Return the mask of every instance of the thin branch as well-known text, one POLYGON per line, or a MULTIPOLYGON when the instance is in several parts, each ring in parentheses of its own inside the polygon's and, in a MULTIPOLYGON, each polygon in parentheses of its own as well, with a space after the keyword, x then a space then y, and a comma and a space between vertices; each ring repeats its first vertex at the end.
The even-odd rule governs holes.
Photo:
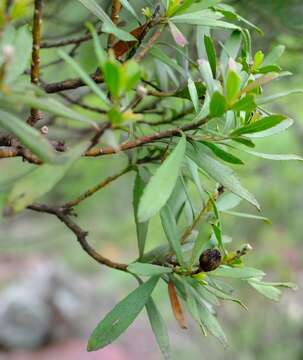
MULTIPOLYGON (((36 85, 38 85, 40 76, 40 49, 41 35, 42 13, 42 0, 35 0, 34 5, 33 29, 32 32, 33 41, 32 52, 31 75, 31 82, 36 85)), ((30 117, 27 120, 28 123, 33 126, 41 117, 40 111, 38 109, 32 108, 30 117)))
POLYGON ((104 110, 97 107, 92 106, 85 104, 81 102, 81 99, 74 99, 71 97, 62 92, 62 93, 57 94, 59 95, 70 103, 76 105, 77 105, 83 108, 84 109, 102 114, 106 114, 107 112, 104 110))
POLYGON ((152 47, 157 40, 161 34, 165 27, 165 25, 161 25, 151 37, 148 41, 146 45, 142 48, 142 50, 135 55, 134 59, 139 62, 146 56, 148 52, 152 47))
MULTIPOLYGON (((180 136, 181 132, 191 131, 199 128, 204 125, 211 119, 206 118, 195 122, 194 122, 178 127, 166 130, 161 132, 157 132, 151 135, 147 136, 143 136, 138 138, 134 140, 128 141, 120 145, 118 150, 114 147, 109 146, 105 147, 98 148, 94 148, 87 150, 83 156, 90 157, 94 157, 106 155, 115 154, 122 151, 126 151, 135 148, 148 144, 152 143, 159 140, 167 138, 171 138, 175 136, 180 136)), ((23 156, 27 159, 33 157, 33 155, 25 157, 18 149, 14 147, 10 147, 9 152, 6 147, 3 152, 0 151, 0 158, 9 157, 23 156)), ((40 161, 37 163, 41 163, 40 161)), ((35 162, 36 161, 30 161, 35 162)))
MULTIPOLYGON (((77 45, 89 40, 91 40, 92 36, 90 33, 81 36, 69 39, 63 39, 55 41, 46 41, 41 43, 41 48, 54 48, 67 46, 72 44, 76 44, 77 45)), ((98 30, 97 33, 98 35, 102 34, 102 30, 98 30)))
MULTIPOLYGON (((87 85, 79 78, 75 78, 77 79, 69 79, 59 82, 52 83, 43 85, 43 89, 48 93, 55 93, 59 92, 78 88, 87 85)), ((94 74, 96 73, 92 74, 91 73, 91 78, 97 83, 102 83, 103 81, 103 77, 99 74, 94 74)))
MULTIPOLYGON (((114 24, 117 24, 119 20, 119 16, 121 8, 122 7, 120 1, 118 0, 112 0, 112 4, 111 19, 114 24)), ((108 38, 108 47, 111 48, 114 44, 115 38, 114 34, 110 34, 108 38)))
POLYGON ((86 191, 82 194, 73 200, 70 201, 61 206, 62 208, 66 209, 71 208, 77 205, 81 202, 94 194, 101 189, 105 187, 110 183, 117 179, 135 168, 131 165, 128 166, 118 173, 112 176, 110 176, 92 188, 86 191))
POLYGON ((28 209, 38 212, 44 213, 51 214, 55 216, 69 228, 73 233, 84 251, 92 258, 99 263, 108 267, 126 272, 127 270, 127 264, 119 263, 113 261, 105 257, 98 252, 88 243, 87 238, 88 233, 85 231, 71 219, 69 212, 62 209, 57 208, 42 204, 36 204, 28 206, 28 209))
MULTIPOLYGON (((175 136, 180 136, 181 132, 189 131, 196 129, 205 124, 209 121, 209 117, 195 122, 184 125, 180 127, 170 129, 160 132, 158 132, 148 136, 143 136, 133 140, 122 143, 119 147, 119 151, 126 151, 150 143, 154 142, 161 139, 174 137, 175 136)), ((84 155, 93 157, 97 156, 113 154, 117 153, 117 149, 110 146, 106 147, 89 149, 84 155)))

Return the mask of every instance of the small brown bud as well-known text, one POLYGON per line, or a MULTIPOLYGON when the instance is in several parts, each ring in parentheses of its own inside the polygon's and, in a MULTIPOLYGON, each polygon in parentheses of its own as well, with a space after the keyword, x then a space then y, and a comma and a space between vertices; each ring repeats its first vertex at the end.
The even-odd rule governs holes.
POLYGON ((217 249, 207 249, 200 255, 199 262, 200 263, 199 270, 202 271, 207 272, 212 271, 219 267, 220 266, 222 257, 220 251, 217 249))

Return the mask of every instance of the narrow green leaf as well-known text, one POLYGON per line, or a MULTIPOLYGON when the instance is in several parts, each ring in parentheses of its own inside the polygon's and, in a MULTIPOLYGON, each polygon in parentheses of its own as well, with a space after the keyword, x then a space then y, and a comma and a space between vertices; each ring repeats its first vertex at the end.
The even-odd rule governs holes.
POLYGON ((32 127, 28 125, 22 120, 18 118, 14 115, 5 111, 0 110, 0 128, 4 129, 15 136, 24 146, 32 151, 38 158, 44 162, 56 162, 59 158, 56 157, 56 154, 53 148, 49 142, 39 131, 32 127))
POLYGON ((158 59, 162 62, 167 65, 171 68, 175 70, 185 78, 185 72, 181 66, 165 53, 160 49, 157 47, 153 47, 149 52, 152 56, 158 59))
POLYGON ((263 131, 271 128, 277 125, 287 118, 283 115, 271 115, 262 118, 246 126, 239 128, 235 130, 231 133, 231 136, 237 136, 245 134, 255 133, 263 131))
POLYGON ((89 351, 94 351, 102 348, 111 343, 123 333, 135 319, 150 298, 152 292, 158 281, 158 277, 152 277, 152 278, 138 287, 125 298, 116 305, 97 326, 90 337, 88 342, 87 349, 89 351))
POLYGON ((276 63, 276 62, 283 54, 285 50, 285 46, 283 45, 279 45, 275 47, 274 47, 269 54, 265 57, 262 65, 265 66, 271 65, 276 63))
POLYGON ((217 91, 215 91, 212 96, 210 103, 210 116, 215 118, 216 117, 220 117, 225 113, 227 105, 225 97, 219 92, 217 91))
POLYGON ((234 71, 233 70, 229 70, 228 72, 225 86, 227 101, 231 104, 236 100, 239 95, 239 93, 241 85, 241 79, 238 74, 234 71))
POLYGON ((77 0, 79 1, 93 14, 101 20, 104 24, 102 30, 105 32, 114 34, 116 37, 122 40, 127 41, 136 41, 136 38, 127 32, 118 28, 112 21, 102 8, 98 4, 95 0, 77 0))
POLYGON ((242 40, 241 33, 239 30, 234 30, 230 36, 224 44, 224 45, 221 44, 223 51, 221 52, 220 61, 224 69, 225 69, 228 64, 228 62, 230 58, 235 59, 238 55, 241 45, 242 40))
POLYGON ((199 100, 197 90, 194 82, 190 77, 188 80, 188 88, 191 99, 194 106, 195 112, 198 113, 199 111, 200 106, 199 105, 199 100))
POLYGON ((136 61, 132 60, 129 60, 123 64, 122 71, 123 69, 124 83, 124 87, 126 91, 129 91, 134 89, 140 80, 141 76, 141 70, 139 65, 136 61))
POLYGON ((17 30, 13 45, 14 49, 14 55, 11 63, 9 64, 6 75, 5 80, 8 83, 13 83, 27 68, 29 64, 31 55, 32 47, 32 37, 27 25, 24 25, 17 30))
POLYGON ((205 35, 204 38, 204 43, 208 59, 213 74, 213 78, 216 78, 217 67, 216 52, 215 47, 213 41, 211 37, 207 35, 205 35))
POLYGON ((212 294, 216 296, 218 298, 222 300, 227 300, 232 301, 239 304, 240 305, 246 310, 247 310, 247 308, 242 302, 242 301, 233 297, 229 294, 220 289, 217 288, 212 286, 213 285, 206 285, 204 288, 212 294))
POLYGON ((273 286, 268 285, 264 285, 255 280, 253 281, 248 281, 249 284, 256 290, 261 294, 266 297, 274 301, 278 302, 280 299, 282 293, 280 292, 282 291, 273 286))
POLYGON ((220 147, 214 144, 214 143, 203 141, 202 143, 206 146, 218 157, 226 162, 234 164, 244 164, 243 161, 230 153, 227 152, 220 147))
POLYGON ((192 160, 196 162, 199 167, 203 170, 211 177, 217 181, 221 184, 227 189, 236 195, 246 200, 255 206, 260 209, 258 202, 252 194, 242 186, 238 178, 232 169, 223 164, 219 162, 215 159, 204 153, 199 144, 195 143, 196 151, 192 148, 188 147, 188 155, 192 160))
POLYGON ((125 9, 140 23, 140 21, 141 21, 139 16, 128 0, 120 0, 120 2, 125 9))
POLYGON ((98 35, 94 27, 91 23, 87 23, 86 25, 90 32, 91 32, 93 39, 94 46, 95 52, 97 56, 99 63, 102 67, 107 60, 108 59, 106 51, 102 48, 98 35))
POLYGON ((273 102, 277 100, 279 100, 290 95, 297 94, 302 94, 303 92, 303 90, 301 89, 294 89, 296 90, 292 90, 279 93, 267 96, 258 97, 256 100, 256 104, 259 106, 273 102))
POLYGON ((180 241, 180 235, 177 226, 175 218, 169 206, 167 205, 162 208, 162 209, 160 213, 162 225, 167 238, 171 248, 175 254, 178 261, 181 265, 184 265, 181 246, 180 241))
MULTIPOLYGON (((285 118, 287 119, 281 121, 281 122, 274 126, 266 130, 261 131, 253 133, 250 133, 245 136, 248 136, 250 138, 259 138, 271 136, 279 133, 287 129, 291 126, 293 125, 293 120, 289 118, 285 118)), ((234 141, 237 139, 233 139, 234 141)))
POLYGON ((298 286, 296 284, 289 282, 264 282, 257 279, 250 279, 251 282, 258 282, 260 284, 264 285, 277 287, 288 288, 294 290, 298 290, 298 286))
POLYGON ((303 157, 293 154, 274 154, 262 153, 246 149, 242 149, 246 152, 252 155, 254 155, 258 157, 271 160, 282 161, 287 161, 294 160, 303 161, 303 157))
POLYGON ((232 138, 232 140, 241 144, 247 147, 254 148, 255 146, 256 145, 252 142, 253 141, 249 139, 244 137, 235 137, 237 138, 232 138))
POLYGON ((253 94, 247 94, 247 95, 243 97, 239 100, 232 106, 232 110, 237 111, 244 111, 249 113, 255 110, 257 105, 256 106, 255 98, 253 94))
MULTIPOLYGON (((61 117, 70 119, 76 121, 87 123, 95 127, 97 127, 94 121, 87 117, 73 110, 57 100, 53 97, 48 96, 46 97, 39 97, 35 95, 28 93, 23 94, 19 93, 15 93, 13 94, 9 94, 6 96, 4 96, 4 101, 12 105, 18 104, 22 104, 36 108, 61 117)), ((1 93, 0 98, 1 100, 1 93)))
POLYGON ((228 211, 222 211, 223 213, 228 214, 234 216, 246 218, 256 220, 261 220, 267 223, 271 224, 270 218, 269 220, 268 218, 261 216, 259 216, 251 214, 244 213, 240 212, 228 211))
POLYGON ((201 306, 199 306, 199 312, 201 321, 205 328, 214 336, 225 346, 227 346, 227 341, 226 336, 218 321, 215 316, 210 313, 208 308, 201 302, 201 306))
POLYGON ((105 81, 109 90, 113 97, 113 98, 117 99, 121 93, 122 89, 123 90, 121 66, 118 62, 111 60, 109 60, 103 64, 103 72, 105 81))
POLYGON ((224 193, 224 194, 220 196, 216 202, 216 203, 218 210, 222 211, 226 211, 231 209, 239 205, 242 199, 232 193, 224 193))
POLYGON ((138 275, 147 276, 155 276, 160 275, 166 273, 171 273, 172 269, 167 267, 145 263, 135 262, 136 263, 131 263, 127 268, 128 271, 138 275))
POLYGON ((181 15, 177 15, 170 18, 171 22, 192 25, 209 26, 209 27, 229 29, 238 29, 239 27, 231 23, 226 22, 218 19, 222 18, 222 16, 220 13, 209 10, 201 10, 203 11, 198 11, 191 13, 186 13, 181 15))
POLYGON ((154 215, 165 205, 173 190, 177 180, 185 153, 186 143, 186 139, 183 135, 178 144, 172 152, 158 169, 145 188, 139 204, 138 215, 138 220, 141 222, 145 222, 154 215))
POLYGON ((189 263, 189 267, 192 266, 197 263, 198 259, 200 256, 205 245, 207 241, 207 237, 205 235, 204 230, 204 226, 201 226, 199 230, 198 234, 195 240, 194 246, 192 250, 190 259, 189 263))
POLYGON ((222 265, 217 269, 209 273, 213 276, 224 277, 229 278, 240 279, 261 278, 266 274, 262 271, 254 268, 246 267, 236 268, 230 267, 226 265, 222 265))
POLYGON ((148 230, 148 221, 144 222, 139 222, 138 219, 138 208, 140 199, 142 196, 144 188, 146 185, 138 170, 136 177, 134 185, 133 194, 133 203, 134 215, 136 226, 137 239, 138 243, 139 255, 139 259, 143 256, 144 252, 146 239, 148 230))
POLYGON ((152 298, 151 296, 150 298, 146 304, 146 308, 151 325, 153 331, 158 344, 161 351, 165 360, 170 360, 171 358, 171 351, 170 346, 169 339, 166 326, 164 320, 155 303, 152 298))
POLYGON ((214 93, 215 89, 215 81, 213 78, 212 70, 211 69, 209 62, 203 59, 199 59, 198 61, 199 69, 203 79, 205 82, 206 83, 209 94, 211 95, 214 93))
POLYGON ((13 184, 6 201, 6 213, 11 214, 17 213, 21 211, 36 200, 51 190, 64 176, 71 166, 83 153, 90 144, 86 142, 80 144, 66 154, 66 160, 63 165, 49 164, 42 165, 25 175, 13 184))
POLYGON ((100 88, 93 80, 83 69, 74 59, 65 52, 60 50, 58 50, 59 56, 74 69, 86 85, 90 87, 91 90, 107 104, 110 104, 109 100, 105 94, 104 94, 100 88))

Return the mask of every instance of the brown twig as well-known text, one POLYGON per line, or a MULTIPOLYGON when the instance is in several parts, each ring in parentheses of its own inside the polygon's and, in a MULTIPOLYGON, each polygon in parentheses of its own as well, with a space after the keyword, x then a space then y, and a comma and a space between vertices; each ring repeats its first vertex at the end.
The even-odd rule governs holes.
MULTIPOLYGON (((119 16, 121 8, 122 7, 120 1, 118 0, 112 0, 112 4, 111 19, 114 24, 117 24, 119 20, 119 16)), ((108 47, 111 48, 114 44, 115 38, 114 34, 110 34, 108 38, 108 47)))
MULTIPOLYGON (((59 92, 78 88, 86 85, 82 80, 82 79, 77 78, 75 79, 69 79, 59 82, 52 83, 43 85, 43 89, 48 93, 55 93, 59 92)), ((91 78, 97 83, 102 83, 103 81, 103 77, 99 74, 94 74, 96 73, 92 74, 91 73, 91 78)))
POLYGON ((77 205, 81 202, 94 194, 98 191, 106 186, 110 183, 117 179, 128 172, 134 169, 135 168, 131 165, 128 166, 118 173, 112 176, 110 176, 92 188, 86 191, 82 194, 73 200, 70 201, 61 206, 62 208, 66 209, 71 208, 77 205))
MULTIPOLYGON (((196 122, 194 122, 178 127, 158 132, 148 136, 143 136, 133 140, 123 143, 119 146, 119 152, 125 151, 145 145, 152 143, 159 140, 167 138, 171 138, 175 136, 180 136, 182 131, 184 132, 197 129, 205 124, 209 121, 209 117, 196 122)), ((115 147, 107 146, 108 147, 94 148, 87 150, 83 156, 90 157, 94 157, 106 155, 115 154, 118 152, 115 147)), ((9 157, 23 156, 18 149, 14 147, 10 147, 9 152, 7 148, 1 154, 0 150, 0 158, 9 157)))
MULTIPOLYGON (((42 0, 35 0, 34 5, 33 28, 32 33, 33 41, 32 52, 31 75, 31 82, 36 85, 38 85, 40 76, 40 49, 41 35, 42 13, 42 0)), ((27 120, 28 123, 33 126, 41 117, 40 110, 33 108, 31 110, 31 114, 27 120)))
POLYGON ((127 264, 119 263, 113 261, 105 257, 98 252, 88 243, 87 238, 88 233, 78 226, 71 218, 69 212, 63 209, 52 207, 42 204, 35 204, 28 206, 28 209, 38 212, 44 213, 51 214, 57 217, 61 221, 73 232, 82 248, 89 256, 99 263, 108 267, 119 270, 123 271, 127 271, 127 264))
POLYGON ((155 32, 148 41, 147 44, 143 47, 141 51, 137 53, 134 57, 135 60, 139 62, 145 57, 148 52, 152 47, 161 34, 164 29, 165 25, 163 23, 155 32))
MULTIPOLYGON (((55 41, 46 41, 41 43, 41 48, 52 48, 68 46, 68 45, 75 44, 77 45, 89 40, 91 40, 92 36, 90 33, 81 36, 69 39, 63 39, 55 41)), ((98 30, 97 33, 98 35, 102 34, 102 30, 98 30)))
MULTIPOLYGON (((198 128, 208 122, 209 118, 205 118, 196 122, 184 125, 180 127, 170 129, 160 132, 158 132, 148 136, 143 136, 136 139, 121 144, 118 151, 124 151, 128 150, 147 144, 154 142, 161 139, 174 137, 175 136, 180 136, 182 132, 193 130, 198 128)), ((106 147, 89 149, 84 155, 93 157, 97 156, 113 154, 117 153, 116 149, 110 146, 106 147)))

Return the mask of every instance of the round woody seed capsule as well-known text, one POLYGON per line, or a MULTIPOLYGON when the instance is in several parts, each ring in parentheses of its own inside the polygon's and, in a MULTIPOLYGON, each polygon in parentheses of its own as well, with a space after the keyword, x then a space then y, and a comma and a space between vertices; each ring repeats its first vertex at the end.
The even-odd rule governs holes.
POLYGON ((220 266, 222 257, 220 251, 217 249, 207 249, 200 255, 199 262, 200 264, 199 269, 202 271, 207 272, 212 271, 219 267, 220 266))

